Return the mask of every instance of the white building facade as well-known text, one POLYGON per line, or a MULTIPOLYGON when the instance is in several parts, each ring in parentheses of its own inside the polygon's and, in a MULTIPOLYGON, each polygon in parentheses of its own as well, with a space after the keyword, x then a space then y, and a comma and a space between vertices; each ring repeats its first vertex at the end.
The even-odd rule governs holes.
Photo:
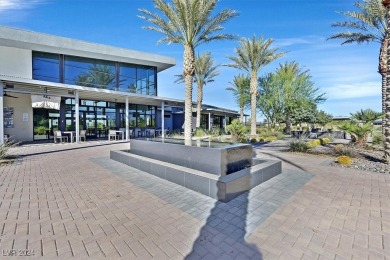
MULTIPOLYGON (((131 128, 160 128, 173 130, 183 123, 182 112, 185 101, 158 96, 158 83, 157 76, 159 72, 174 66, 176 62, 174 58, 60 37, 5 27, 0 27, 0 127, 0 143, 4 143, 4 138, 11 138, 17 142, 52 139, 54 131, 75 131, 77 143, 80 129, 87 130, 87 138, 105 138, 109 129, 125 129, 127 140, 131 128)), ((203 118, 203 128, 218 127, 223 128, 234 118, 238 116, 237 111, 205 106, 203 118)))

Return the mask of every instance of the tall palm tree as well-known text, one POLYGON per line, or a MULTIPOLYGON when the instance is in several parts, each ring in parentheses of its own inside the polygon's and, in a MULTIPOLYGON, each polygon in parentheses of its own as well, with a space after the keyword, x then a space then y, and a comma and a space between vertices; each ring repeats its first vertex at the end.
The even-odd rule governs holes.
MULTIPOLYGON (((196 128, 200 128, 201 116, 201 110, 203 98, 203 87, 208 83, 214 82, 214 78, 221 73, 216 69, 220 66, 214 66, 214 61, 210 52, 207 52, 201 55, 199 53, 195 58, 195 70, 194 81, 197 85, 197 111, 196 124, 196 128)), ((184 83, 184 75, 177 75, 178 79, 174 82, 179 83, 184 83)))
MULTIPOLYGON (((356 43, 375 42, 380 44, 378 72, 381 74, 382 80, 382 111, 385 115, 386 111, 390 112, 390 103, 386 102, 386 95, 388 87, 386 77, 388 69, 387 54, 390 40, 389 35, 389 24, 388 20, 390 16, 380 0, 365 0, 362 2, 356 2, 357 11, 351 11, 339 12, 351 20, 335 23, 331 26, 338 27, 347 29, 347 31, 337 33, 329 37, 328 39, 339 39, 343 40, 342 44, 356 43)), ((382 122, 382 131, 385 137, 384 146, 385 150, 384 157, 385 162, 389 163, 390 159, 390 126, 387 126, 387 123, 390 119, 390 114, 385 117, 382 122)))
POLYGON ((183 73, 185 84, 185 124, 184 134, 186 143, 191 140, 192 120, 192 90, 193 78, 195 71, 195 48, 201 44, 217 40, 230 39, 237 38, 230 34, 218 33, 223 29, 222 24, 239 14, 235 10, 225 9, 220 11, 215 15, 212 14, 216 7, 218 0, 172 0, 172 4, 159 0, 153 0, 156 9, 161 12, 162 16, 157 13, 153 13, 145 9, 138 10, 146 16, 139 17, 151 23, 155 26, 147 26, 143 28, 161 33, 165 36, 159 40, 158 43, 174 43, 181 44, 184 48, 183 61, 184 59, 183 73))
POLYGON ((227 65, 227 66, 237 68, 245 71, 250 74, 250 84, 251 106, 251 135, 256 135, 256 111, 258 78, 258 74, 261 68, 267 65, 274 60, 284 55, 284 53, 276 53, 279 48, 269 48, 273 41, 272 39, 265 39, 261 37, 258 39, 254 35, 252 39, 246 38, 241 38, 239 47, 235 49, 236 56, 227 56, 233 63, 227 65))
POLYGON ((229 83, 233 86, 225 89, 232 92, 240 109, 240 122, 243 123, 244 111, 245 106, 250 102, 250 79, 249 77, 242 74, 237 75, 239 76, 234 76, 233 80, 234 81, 229 83))

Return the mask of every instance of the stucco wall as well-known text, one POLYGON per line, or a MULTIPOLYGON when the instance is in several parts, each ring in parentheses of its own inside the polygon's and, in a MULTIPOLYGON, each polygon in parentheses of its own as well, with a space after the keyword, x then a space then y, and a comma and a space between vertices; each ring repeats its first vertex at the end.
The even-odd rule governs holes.
POLYGON ((12 93, 8 94, 19 98, 4 97, 4 107, 13 107, 14 113, 13 118, 14 124, 14 128, 4 128, 4 134, 8 134, 13 140, 18 141, 33 141, 33 111, 31 103, 31 95, 12 93), (27 120, 29 121, 23 121, 23 115, 24 113, 28 115, 27 120))
POLYGON ((13 76, 25 78, 32 79, 32 51, 9 47, 0 46, 0 60, 3 62, 0 62, 0 74, 9 76, 13 76))

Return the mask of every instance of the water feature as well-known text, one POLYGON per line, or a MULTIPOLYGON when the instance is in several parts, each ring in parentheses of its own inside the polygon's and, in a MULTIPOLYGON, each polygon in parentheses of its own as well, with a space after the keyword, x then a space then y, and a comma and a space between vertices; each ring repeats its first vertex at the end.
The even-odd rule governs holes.
POLYGON ((212 142, 196 140, 187 145, 182 139, 162 138, 146 138, 142 139, 130 139, 130 149, 125 151, 110 151, 110 158, 146 172, 222 201, 228 201, 247 191, 265 181, 281 173, 281 162, 273 160, 265 160, 257 158, 253 158, 252 151, 252 146, 249 144, 239 144, 212 142))

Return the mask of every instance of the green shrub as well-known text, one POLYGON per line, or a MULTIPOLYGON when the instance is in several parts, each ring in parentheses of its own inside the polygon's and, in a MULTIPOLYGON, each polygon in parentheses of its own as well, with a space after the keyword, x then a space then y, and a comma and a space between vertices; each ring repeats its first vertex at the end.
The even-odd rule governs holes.
POLYGON ((260 142, 264 142, 265 140, 265 138, 263 137, 259 137, 258 141, 260 142))
POLYGON ((257 141, 257 139, 255 138, 251 138, 250 142, 252 143, 256 143, 257 141))
POLYGON ((380 133, 374 133, 373 135, 373 139, 372 143, 375 145, 379 145, 383 143, 383 137, 382 133, 378 132, 380 133))
POLYGON ((307 144, 309 147, 309 148, 313 148, 318 146, 321 145, 321 141, 319 139, 315 139, 315 140, 308 141, 307 144))
POLYGON ((307 152, 310 148, 306 142, 301 140, 294 140, 289 143, 289 150, 293 152, 307 152))
POLYGON ((246 127, 236 119, 234 119, 231 124, 226 127, 226 130, 231 134, 233 142, 234 141, 240 141, 243 139, 244 139, 246 131, 246 127))
POLYGON ((206 136, 206 134, 205 130, 204 130, 201 128, 196 128, 194 134, 195 137, 201 137, 206 136))
POLYGON ((37 135, 45 135, 46 133, 46 127, 44 126, 36 126, 38 127, 34 127, 34 134, 37 135))
POLYGON ((223 130, 221 128, 217 127, 213 127, 209 132, 210 135, 213 136, 218 136, 223 134, 223 130))
POLYGON ((324 138, 322 138, 320 139, 321 145, 324 145, 332 141, 328 138, 326 137, 324 138))
POLYGON ((265 140, 267 142, 271 142, 277 140, 278 140, 276 136, 268 136, 270 137, 266 137, 265 140))
POLYGON ((277 139, 279 140, 283 140, 285 137, 285 135, 281 132, 277 131, 279 132, 276 132, 274 133, 277 139))
POLYGON ((348 156, 340 156, 337 158, 337 162, 342 165, 348 165, 348 166, 352 164, 352 159, 348 156))

